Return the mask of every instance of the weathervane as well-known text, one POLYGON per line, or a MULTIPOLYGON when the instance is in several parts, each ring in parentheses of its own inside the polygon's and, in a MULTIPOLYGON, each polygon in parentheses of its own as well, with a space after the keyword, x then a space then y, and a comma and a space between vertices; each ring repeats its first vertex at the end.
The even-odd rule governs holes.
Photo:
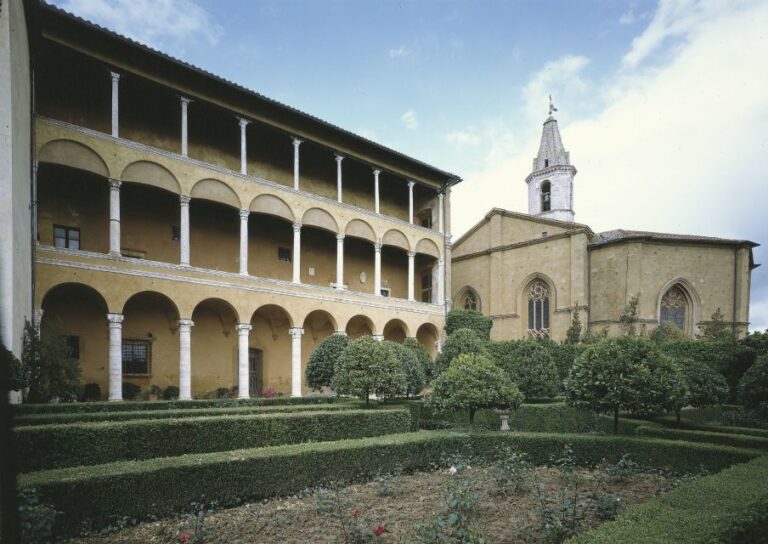
POLYGON ((553 112, 555 112, 559 110, 553 105, 552 97, 550 93, 549 98, 549 115, 552 116, 553 112))

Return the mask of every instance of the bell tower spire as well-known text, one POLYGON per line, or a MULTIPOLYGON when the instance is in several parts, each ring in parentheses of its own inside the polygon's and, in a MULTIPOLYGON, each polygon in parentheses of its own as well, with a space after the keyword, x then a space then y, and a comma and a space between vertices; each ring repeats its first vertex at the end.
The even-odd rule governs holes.
POLYGON ((549 116, 544 122, 538 154, 533 160, 532 173, 525 179, 528 185, 529 201, 529 214, 564 221, 574 221, 573 198, 573 180, 577 170, 570 163, 570 157, 563 145, 557 122, 553 115, 558 109, 553 105, 551 94, 549 100, 549 116))

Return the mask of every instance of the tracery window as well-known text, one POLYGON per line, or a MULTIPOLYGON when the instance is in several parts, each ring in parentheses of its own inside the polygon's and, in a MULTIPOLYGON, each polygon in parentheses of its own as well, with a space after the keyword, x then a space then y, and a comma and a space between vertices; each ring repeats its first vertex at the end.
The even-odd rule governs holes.
POLYGON ((686 330, 686 315, 688 311, 688 300, 683 291, 678 286, 674 286, 666 292, 662 298, 660 312, 660 323, 664 323, 669 322, 674 324, 682 330, 686 330))
POLYGON ((479 306, 477 297, 475 293, 469 290, 464 297, 464 310, 479 310, 479 306))
POLYGON ((541 191, 541 212, 551 211, 551 185, 549 181, 542 182, 541 191))
POLYGON ((541 280, 536 280, 530 286, 527 291, 528 305, 528 334, 537 337, 549 337, 550 333, 550 293, 549 288, 545 282, 541 280))

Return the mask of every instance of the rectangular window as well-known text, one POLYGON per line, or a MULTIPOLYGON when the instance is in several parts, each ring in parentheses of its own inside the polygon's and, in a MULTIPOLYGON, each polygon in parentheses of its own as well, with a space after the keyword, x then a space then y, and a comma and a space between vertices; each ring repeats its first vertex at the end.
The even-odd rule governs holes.
POLYGON ((277 256, 279 261, 291 262, 292 252, 290 248, 278 247, 277 256))
POLYGON ((381 288, 380 292, 381 296, 386 297, 390 297, 390 292, 391 292, 389 288, 381 288))
POLYGON ((80 249, 80 229, 76 228, 54 225, 54 246, 57 248, 80 249))
POLYGON ((432 212, 431 208, 423 210, 417 214, 417 221, 420 226, 428 228, 432 228, 432 212))
POLYGON ((426 274, 421 276, 421 302, 432 303, 432 274, 426 274))
POLYGON ((122 345, 122 354, 123 374, 130 375, 150 375, 151 348, 151 342, 144 340, 123 340, 122 345))
POLYGON ((80 359, 80 355, 79 336, 73 335, 66 335, 65 339, 69 352, 70 356, 75 359, 80 359))

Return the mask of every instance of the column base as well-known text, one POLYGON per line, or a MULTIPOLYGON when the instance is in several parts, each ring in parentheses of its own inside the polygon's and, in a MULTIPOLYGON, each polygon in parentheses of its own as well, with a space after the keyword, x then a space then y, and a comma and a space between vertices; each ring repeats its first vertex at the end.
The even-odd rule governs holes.
POLYGON ((120 251, 109 251, 109 256, 114 258, 118 258, 122 257, 122 255, 120 251))
POLYGON ((331 283, 330 286, 335 289, 341 291, 346 291, 348 288, 348 286, 343 284, 333 283, 331 283))
POLYGON ((111 397, 107 400, 110 402, 115 402, 119 401, 119 402, 123 401, 123 399, 122 397, 116 398, 111 398, 111 397))

